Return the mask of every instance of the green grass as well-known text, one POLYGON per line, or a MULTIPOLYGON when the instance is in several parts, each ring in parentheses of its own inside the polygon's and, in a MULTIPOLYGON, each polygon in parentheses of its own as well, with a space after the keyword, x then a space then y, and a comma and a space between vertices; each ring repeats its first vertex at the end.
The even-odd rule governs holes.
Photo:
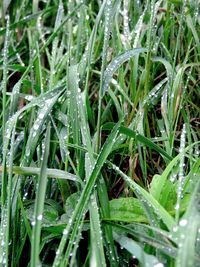
POLYGON ((200 92, 200 21, 199 0, 140 0, 52 1, 4 1, 0 3, 0 144, 0 266, 28 266, 32 267, 41 266, 92 266, 191 267, 200 265, 200 135, 199 126, 200 110, 199 106, 200 92))

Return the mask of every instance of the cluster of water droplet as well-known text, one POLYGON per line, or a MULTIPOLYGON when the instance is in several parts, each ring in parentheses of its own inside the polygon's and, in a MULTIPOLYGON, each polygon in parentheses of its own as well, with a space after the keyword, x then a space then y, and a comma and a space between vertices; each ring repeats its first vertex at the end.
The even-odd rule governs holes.
POLYGON ((179 181, 177 191, 177 203, 175 207, 177 214, 179 214, 180 204, 180 203, 182 196, 182 192, 184 184, 184 169, 185 163, 184 165, 185 151, 184 153, 185 147, 185 143, 186 127, 184 123, 181 135, 180 146, 180 151, 179 149, 180 156, 179 173, 179 181))
POLYGON ((138 48, 136 47, 140 46, 139 40, 140 36, 143 26, 143 22, 145 14, 147 9, 147 5, 146 5, 144 10, 140 16, 136 25, 135 26, 134 32, 135 36, 134 37, 134 41, 133 48, 138 48))
POLYGON ((144 98, 143 105, 147 104, 147 105, 155 103, 155 102, 159 97, 162 90, 160 89, 162 89, 164 84, 167 82, 168 82, 168 77, 167 77, 160 82, 153 88, 145 99, 144 98))
POLYGON ((136 55, 139 51, 144 52, 145 50, 144 48, 144 51, 140 49, 141 50, 136 49, 134 50, 129 50, 118 56, 108 65, 104 73, 104 77, 102 89, 102 97, 108 89, 110 81, 112 80, 112 77, 114 73, 123 63, 127 61, 132 57, 136 55))
POLYGON ((121 34, 122 45, 123 44, 126 50, 127 48, 128 50, 129 44, 130 39, 131 41, 131 36, 129 26, 129 18, 128 14, 129 0, 124 0, 123 3, 123 9, 122 13, 123 19, 123 26, 124 26, 123 30, 123 34, 121 34))
POLYGON ((2 267, 7 266, 6 253, 6 236, 7 220, 7 209, 4 207, 2 207, 1 216, 0 234, 0 263, 2 267))
POLYGON ((4 44, 3 55, 3 79, 1 85, 1 89, 6 90, 7 77, 8 73, 8 50, 9 46, 10 32, 9 28, 10 26, 10 18, 8 14, 6 17, 6 32, 4 44))
MULTIPOLYGON (((108 0, 106 3, 105 10, 105 20, 104 37, 103 49, 102 58, 102 67, 101 67, 103 74, 103 79, 104 77, 104 71, 107 58, 107 53, 109 45, 109 41, 112 22, 112 0, 108 0)), ((103 94, 102 92, 99 93, 103 94)), ((102 88, 101 90, 103 90, 102 88)))
POLYGON ((156 52, 155 48, 158 46, 158 39, 157 42, 152 40, 154 40, 156 36, 156 32, 158 27, 158 23, 156 23, 157 17, 158 19, 157 15, 160 5, 162 1, 161 0, 156 2, 154 1, 150 1, 150 12, 151 16, 150 17, 150 28, 148 30, 148 36, 146 46, 149 51, 152 49, 153 52, 152 44, 154 44, 154 52, 156 52))
MULTIPOLYGON (((45 119, 51 111, 51 109, 54 104, 59 96, 59 94, 56 95, 55 92, 50 92, 48 96, 53 98, 42 97, 38 103, 37 103, 40 107, 39 111, 38 109, 38 114, 36 119, 31 130, 29 138, 27 144, 25 154, 25 162, 28 162, 31 152, 31 147, 29 143, 33 143, 33 140, 35 140, 39 137, 40 129, 41 131, 42 127, 45 127, 44 122, 45 119)), ((36 100, 34 98, 32 105, 36 100)))

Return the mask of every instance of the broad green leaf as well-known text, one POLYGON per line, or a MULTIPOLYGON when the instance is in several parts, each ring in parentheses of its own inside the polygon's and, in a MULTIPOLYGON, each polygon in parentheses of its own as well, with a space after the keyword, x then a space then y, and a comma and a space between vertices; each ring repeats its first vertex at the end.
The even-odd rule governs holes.
POLYGON ((65 213, 61 215, 61 217, 59 221, 59 225, 60 223, 65 224, 69 221, 74 210, 74 208, 80 197, 80 192, 76 192, 76 193, 71 194, 67 199, 64 206, 65 213))
POLYGON ((148 220, 146 216, 139 200, 135 198, 130 197, 128 198, 124 198, 114 199, 110 201, 110 218, 107 219, 110 220, 121 221, 128 222, 133 222, 131 221, 138 222, 148 222, 148 220))
MULTIPOLYGON (((176 202, 176 187, 171 181, 167 180, 165 183, 165 193, 161 195, 161 197, 156 201, 159 201, 160 204, 168 210, 173 210, 173 208, 176 202)), ((155 197, 155 200, 157 197, 157 190, 160 190, 160 179, 162 179, 162 176, 160 175, 154 175, 150 185, 150 189, 149 190, 151 194, 151 195, 155 197)))
MULTIPOLYGON (((170 173, 176 165, 178 162, 180 158, 180 154, 177 155, 177 156, 172 159, 174 160, 171 160, 171 161, 167 166, 163 172, 159 180, 158 179, 159 185, 158 184, 157 189, 155 193, 154 192, 154 196, 156 199, 160 199, 161 198, 161 194, 163 193, 166 182, 170 173)), ((193 143, 193 144, 185 148, 185 153, 194 146, 195 146, 196 143, 193 143)))
MULTIPOLYGON (((45 226, 50 225, 58 219, 58 214, 57 210, 56 210, 51 206, 45 203, 44 205, 44 209, 42 221, 42 227, 45 226)), ((31 204, 31 206, 30 204, 26 210, 26 214, 31 223, 32 222, 34 217, 34 204, 31 204)))
POLYGON ((116 166, 113 164, 112 163, 112 168, 124 179, 135 192, 138 198, 141 202, 145 204, 145 206, 149 207, 150 210, 154 211, 154 214, 159 217, 168 228, 168 229, 172 229, 172 228, 175 224, 175 222, 172 216, 168 213, 166 209, 163 208, 155 198, 144 189, 135 182, 128 176, 124 173, 116 166))

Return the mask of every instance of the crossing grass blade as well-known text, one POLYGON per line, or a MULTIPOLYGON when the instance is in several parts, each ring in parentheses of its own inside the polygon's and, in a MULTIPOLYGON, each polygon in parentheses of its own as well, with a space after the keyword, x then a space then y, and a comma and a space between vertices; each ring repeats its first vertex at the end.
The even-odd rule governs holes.
POLYGON ((0 189, 1 193, 0 210, 0 265, 7 267, 38 265, 63 267, 70 266, 145 266, 149 265, 154 267, 199 266, 200 250, 198 192, 200 143, 199 122, 200 113, 199 104, 199 68, 200 50, 199 22, 200 1, 174 0, 131 1, 127 0, 81 1, 6 1, 2 0, 0 16, 0 166, 0 189), (46 145, 49 122, 51 126, 51 137, 46 145), (45 146, 50 149, 45 163, 44 156, 45 146), (39 220, 38 226, 30 225, 37 220, 37 213, 39 220), (38 184, 43 181, 42 193, 38 184), (40 179, 42 169, 45 176, 40 179), (43 209, 42 223, 40 213, 43 209), (127 249, 120 249, 122 244, 127 249))
MULTIPOLYGON (((102 266, 106 266, 106 262, 104 253, 103 242, 102 243, 103 238, 100 221, 100 215, 98 211, 97 196, 96 192, 95 192, 90 196, 91 201, 89 205, 90 219, 90 227, 91 249, 90 266, 97 266, 101 265, 102 266)), ((91 166, 90 160, 86 153, 85 161, 86 177, 89 177, 91 173, 91 170, 89 166, 91 166)))
POLYGON ((70 237, 70 241, 67 248, 65 255, 65 259, 66 263, 67 264, 73 243, 75 239, 80 221, 84 214, 87 210, 87 206, 89 201, 89 197, 91 196, 92 190, 99 175, 105 161, 111 151, 113 144, 114 146, 115 139, 117 136, 121 122, 119 122, 113 129, 111 133, 105 143, 97 159, 91 172, 91 174, 86 183, 81 194, 81 196, 77 205, 70 221, 70 224, 68 224, 65 230, 66 230, 62 237, 58 250, 59 252, 55 258, 53 266, 55 266, 60 263, 64 250, 65 245, 68 237, 69 237, 69 232, 72 231, 70 237))
MULTIPOLYGON (((88 157, 85 157, 85 164, 87 164, 87 169, 94 165, 95 159, 91 141, 91 135, 90 137, 89 127, 87 119, 87 115, 84 109, 83 98, 79 94, 81 93, 78 82, 79 76, 78 70, 79 66, 77 65, 75 66, 71 66, 69 72, 69 84, 71 92, 70 101, 71 101, 72 113, 73 118, 71 122, 72 124, 72 129, 77 133, 76 129, 80 129, 83 144, 85 145, 88 153, 88 157), (76 109, 76 113, 74 113, 74 109, 76 109), (87 159, 87 163, 86 162, 87 159)), ((107 192, 106 191, 103 178, 101 178, 101 182, 98 187, 98 195, 100 203, 100 209, 103 214, 108 216, 109 212, 107 192)), ((111 264, 116 264, 116 259, 112 235, 111 229, 109 227, 105 227, 104 231, 105 230, 107 238, 106 243, 107 241, 107 249, 111 255, 110 260, 111 264)), ((105 261, 103 254, 102 247, 102 240, 100 237, 98 241, 95 237, 94 246, 96 247, 96 254, 97 258, 96 260, 100 260, 103 265, 105 261), (100 251, 97 251, 98 246, 100 251)), ((91 223, 97 227, 100 226, 100 219, 97 223, 98 215, 95 210, 91 206, 91 223), (95 224, 93 221, 93 215, 94 216, 95 224)), ((91 236, 94 232, 93 226, 91 230, 91 236)), ((95 202, 94 205, 97 206, 97 198, 95 202)), ((79 142, 78 135, 76 141, 79 142)))
POLYGON ((173 218, 157 201, 154 197, 149 194, 146 190, 141 187, 136 183, 129 177, 120 170, 117 166, 113 165, 112 164, 113 169, 126 181, 135 192, 138 198, 141 202, 141 203, 145 204, 147 203, 149 209, 151 210, 151 207, 154 211, 155 215, 159 216, 169 229, 172 229, 174 225, 175 227, 175 222, 173 218))
POLYGON ((137 48, 130 50, 123 53, 119 55, 114 59, 113 60, 107 67, 105 71, 103 83, 102 88, 102 95, 101 93, 102 97, 108 89, 108 87, 113 75, 120 66, 125 62, 129 60, 133 57, 141 53, 143 53, 147 51, 145 48, 137 48))
POLYGON ((115 232, 114 235, 115 240, 119 243, 121 247, 125 249, 131 253, 133 257, 135 257, 138 259, 142 266, 154 266, 159 263, 158 259, 157 258, 144 252, 144 250, 133 240, 123 235, 121 235, 115 232))
MULTIPOLYGON (((120 133, 132 138, 133 138, 137 140, 145 145, 150 148, 153 149, 164 156, 165 157, 170 160, 171 159, 172 159, 164 150, 150 140, 144 136, 135 131, 132 130, 126 127, 122 126, 120 128, 120 133)), ((103 126, 103 129, 109 129, 113 127, 113 123, 108 123, 103 126)))

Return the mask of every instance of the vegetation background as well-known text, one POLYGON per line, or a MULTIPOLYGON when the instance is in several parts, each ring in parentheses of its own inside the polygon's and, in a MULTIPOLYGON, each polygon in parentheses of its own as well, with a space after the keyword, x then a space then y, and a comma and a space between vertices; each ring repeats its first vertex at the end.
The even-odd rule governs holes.
POLYGON ((0 228, 0 266, 54 266, 97 266, 188 267, 200 267, 200 161, 199 157, 200 91, 200 0, 71 0, 67 1, 61 0, 2 0, 0 4, 0 128, 1 223, 0 228))

